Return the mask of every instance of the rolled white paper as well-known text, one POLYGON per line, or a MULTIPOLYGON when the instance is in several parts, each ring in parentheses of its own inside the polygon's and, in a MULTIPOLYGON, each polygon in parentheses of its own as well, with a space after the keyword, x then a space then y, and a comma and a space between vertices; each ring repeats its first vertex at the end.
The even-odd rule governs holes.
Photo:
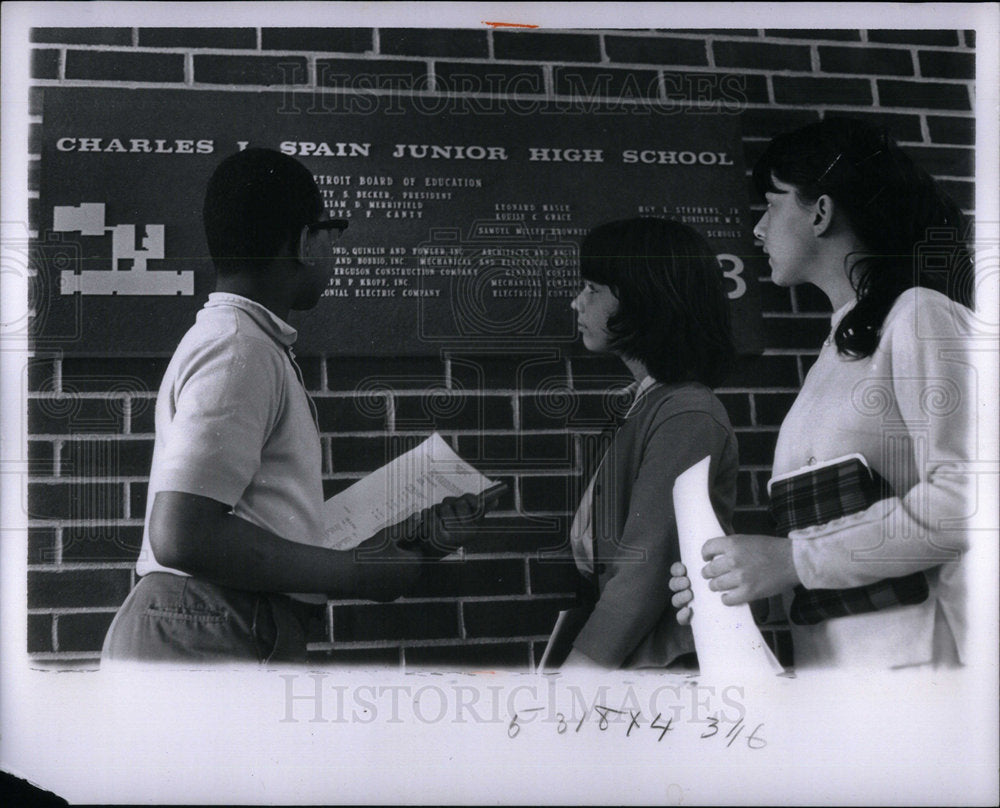
POLYGON ((724 535, 709 498, 709 474, 710 457, 706 457, 676 477, 673 489, 673 501, 682 561, 686 568, 692 591, 692 627, 701 675, 710 677, 731 676, 739 677, 782 673, 784 669, 767 646, 754 621, 749 605, 727 606, 722 601, 720 592, 712 591, 701 572, 703 566, 702 547, 708 539, 724 535))

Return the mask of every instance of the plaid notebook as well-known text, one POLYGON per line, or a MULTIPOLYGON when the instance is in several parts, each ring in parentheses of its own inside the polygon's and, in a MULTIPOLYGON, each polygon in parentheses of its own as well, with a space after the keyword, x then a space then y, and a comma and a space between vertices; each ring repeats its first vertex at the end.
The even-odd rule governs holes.
MULTIPOLYGON (((821 524, 865 509, 878 500, 892 495, 887 482, 871 470, 860 455, 849 455, 771 479, 768 485, 771 512, 782 535, 807 526, 821 524)), ((871 612, 901 605, 913 605, 923 602, 929 595, 928 581, 923 571, 902 577, 885 579, 869 585, 841 590, 795 588, 788 618, 797 625, 813 625, 828 619, 871 612)))

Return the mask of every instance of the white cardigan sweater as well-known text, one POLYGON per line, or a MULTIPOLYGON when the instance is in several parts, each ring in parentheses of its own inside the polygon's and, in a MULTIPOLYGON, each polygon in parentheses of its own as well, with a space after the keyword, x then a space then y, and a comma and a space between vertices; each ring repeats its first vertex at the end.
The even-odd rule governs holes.
MULTIPOLYGON (((891 485, 896 495, 852 516, 792 532, 794 564, 806 588, 848 588, 927 569, 931 594, 925 603, 829 620, 814 626, 791 626, 797 666, 861 666, 881 668, 961 661, 965 639, 965 591, 963 554, 968 546, 969 486, 976 398, 974 370, 968 360, 971 313, 935 291, 916 287, 901 294, 886 318, 876 352, 860 361, 839 355, 831 333, 780 429, 773 467, 775 476, 851 453, 860 453, 891 485)), ((854 303, 833 313, 833 330, 854 303)))

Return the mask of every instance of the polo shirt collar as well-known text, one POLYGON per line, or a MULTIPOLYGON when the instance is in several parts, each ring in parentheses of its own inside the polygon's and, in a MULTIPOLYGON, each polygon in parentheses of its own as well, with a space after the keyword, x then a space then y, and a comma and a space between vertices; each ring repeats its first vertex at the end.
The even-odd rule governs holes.
POLYGON ((235 307, 246 313, 255 323, 259 328, 282 345, 290 348, 297 339, 297 330, 278 317, 263 305, 246 297, 230 293, 218 292, 212 292, 209 296, 204 308, 210 308, 226 306, 235 307))

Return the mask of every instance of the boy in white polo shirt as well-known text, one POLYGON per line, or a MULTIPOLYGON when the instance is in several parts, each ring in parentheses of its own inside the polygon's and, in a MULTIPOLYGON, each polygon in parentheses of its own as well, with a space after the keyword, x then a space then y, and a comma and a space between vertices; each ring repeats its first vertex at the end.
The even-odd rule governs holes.
MULTIPOLYGON (((306 659, 305 616, 311 603, 324 603, 327 596, 391 601, 415 582, 427 557, 440 556, 424 541, 400 545, 383 530, 352 553, 319 547, 324 531, 320 441, 314 406, 306 393, 291 348, 297 332, 285 322, 289 310, 309 310, 320 300, 333 261, 331 243, 348 223, 326 219, 321 195, 310 172, 296 160, 269 149, 247 149, 223 161, 209 181, 203 212, 208 245, 217 273, 217 287, 180 343, 166 371, 156 403, 156 434, 142 548, 136 569, 141 578, 111 624, 102 653, 103 660, 295 662, 306 659)), ((462 543, 455 519, 467 526, 476 512, 473 497, 452 500, 410 522, 410 535, 435 535, 435 546, 462 543)))

